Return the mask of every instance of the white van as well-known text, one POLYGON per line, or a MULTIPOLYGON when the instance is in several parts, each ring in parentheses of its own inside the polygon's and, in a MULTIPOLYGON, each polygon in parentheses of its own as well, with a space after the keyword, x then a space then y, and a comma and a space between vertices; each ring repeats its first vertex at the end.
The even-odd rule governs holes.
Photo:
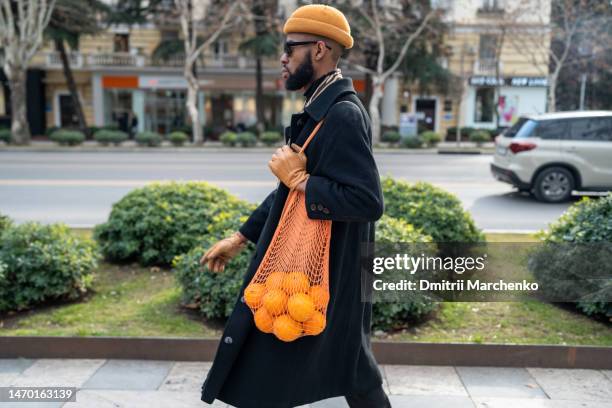
POLYGON ((612 191, 612 111, 581 111, 579 112, 563 112, 521 117, 513 126, 502 133, 495 139, 496 149, 491 170, 496 179, 512 184, 522 191, 528 191, 534 194, 537 199, 547 202, 561 202, 569 199, 573 191, 612 191))

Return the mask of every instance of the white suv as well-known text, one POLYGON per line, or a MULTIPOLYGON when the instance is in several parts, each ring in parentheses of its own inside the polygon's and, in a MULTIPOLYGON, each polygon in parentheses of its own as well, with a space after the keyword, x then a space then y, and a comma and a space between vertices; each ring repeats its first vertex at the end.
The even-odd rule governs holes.
POLYGON ((512 184, 522 191, 528 191, 534 194, 537 199, 547 202, 559 202, 568 200, 573 191, 603 191, 612 190, 612 111, 584 111, 580 112, 566 112, 520 117, 516 123, 496 138, 496 149, 491 170, 496 179, 512 184))

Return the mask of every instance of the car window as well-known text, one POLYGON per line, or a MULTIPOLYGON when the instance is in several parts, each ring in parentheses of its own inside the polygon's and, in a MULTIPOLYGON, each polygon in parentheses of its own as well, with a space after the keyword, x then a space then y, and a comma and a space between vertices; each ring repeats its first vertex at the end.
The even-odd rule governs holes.
POLYGON ((597 117, 595 118, 591 118, 575 119, 570 122, 570 130, 568 134, 571 140, 588 141, 612 141, 612 118, 602 117, 597 117))
POLYGON ((526 118, 519 118, 515 124, 511 127, 504 131, 503 135, 504 137, 521 139, 524 138, 528 138, 531 134, 537 122, 526 118))
POLYGON ((536 126, 532 136, 541 138, 542 139, 563 139, 567 130, 567 120, 545 120, 538 123, 536 126))

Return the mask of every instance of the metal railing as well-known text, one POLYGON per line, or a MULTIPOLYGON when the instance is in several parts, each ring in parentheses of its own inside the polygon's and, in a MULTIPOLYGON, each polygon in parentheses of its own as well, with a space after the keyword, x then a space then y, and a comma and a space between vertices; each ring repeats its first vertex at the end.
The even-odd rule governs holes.
MULTIPOLYGON (((61 57, 59 52, 55 51, 56 52, 50 52, 46 54, 46 65, 50 67, 61 67, 62 65, 61 57)), ((67 58, 70 66, 74 68, 79 68, 83 66, 83 55, 78 52, 71 52, 67 54, 67 58)))
POLYGON ((487 74, 492 75, 496 74, 497 68, 499 65, 499 72, 503 71, 502 70, 502 63, 493 59, 479 59, 474 62, 474 73, 476 74, 483 75, 487 74))

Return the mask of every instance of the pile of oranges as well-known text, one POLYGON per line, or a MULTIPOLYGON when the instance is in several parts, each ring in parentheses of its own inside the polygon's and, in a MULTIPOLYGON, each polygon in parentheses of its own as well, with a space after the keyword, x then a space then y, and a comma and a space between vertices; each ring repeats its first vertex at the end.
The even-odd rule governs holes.
POLYGON ((253 282, 248 285, 244 292, 245 303, 254 311, 254 320, 257 328, 266 333, 272 333, 279 339, 286 342, 294 341, 299 337, 305 335, 317 335, 323 331, 326 323, 325 312, 329 299, 329 291, 321 285, 311 285, 307 275, 301 272, 271 272, 262 283, 253 282))

